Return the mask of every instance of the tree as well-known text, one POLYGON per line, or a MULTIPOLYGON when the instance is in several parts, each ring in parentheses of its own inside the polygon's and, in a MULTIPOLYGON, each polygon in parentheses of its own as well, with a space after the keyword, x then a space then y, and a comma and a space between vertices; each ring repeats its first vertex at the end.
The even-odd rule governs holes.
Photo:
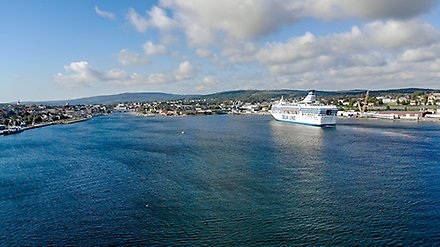
POLYGON ((428 96, 426 95, 424 95, 423 98, 424 105, 427 105, 428 101, 428 96))
POLYGON ((36 115, 38 116, 35 116, 34 121, 36 123, 41 123, 43 121, 40 115, 36 115))
POLYGON ((352 107, 356 101, 354 99, 350 99, 349 102, 349 106, 352 107))

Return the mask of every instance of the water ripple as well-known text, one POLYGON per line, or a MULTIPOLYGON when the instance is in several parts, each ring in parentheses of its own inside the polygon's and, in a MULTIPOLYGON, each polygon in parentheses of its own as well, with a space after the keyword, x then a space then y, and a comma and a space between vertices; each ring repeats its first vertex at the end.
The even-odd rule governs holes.
POLYGON ((248 245, 292 245, 299 246, 324 245, 438 245, 440 241, 440 172, 438 158, 440 154, 440 125, 435 123, 414 123, 379 121, 342 120, 336 128, 325 129, 277 122, 266 116, 221 116, 174 118, 140 118, 114 115, 72 125, 42 128, 0 138, 0 245, 248 245))

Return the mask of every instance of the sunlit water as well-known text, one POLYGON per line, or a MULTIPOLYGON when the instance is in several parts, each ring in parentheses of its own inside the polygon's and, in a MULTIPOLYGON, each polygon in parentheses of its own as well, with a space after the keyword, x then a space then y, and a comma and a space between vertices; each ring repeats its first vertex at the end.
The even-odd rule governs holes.
POLYGON ((268 116, 226 116, 141 118, 122 115, 114 115, 72 125, 60 125, 26 131, 18 135, 0 136, 0 245, 101 245, 105 244, 176 245, 362 245, 440 245, 440 123, 427 123, 360 120, 341 120, 336 128, 321 128, 277 122, 268 116))

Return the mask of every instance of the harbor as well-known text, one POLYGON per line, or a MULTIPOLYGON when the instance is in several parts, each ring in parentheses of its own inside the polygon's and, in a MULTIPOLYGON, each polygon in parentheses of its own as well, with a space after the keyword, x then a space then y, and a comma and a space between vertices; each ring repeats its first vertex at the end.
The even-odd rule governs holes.
POLYGON ((323 1, 301 0, 229 0, 73 1, 4 0, 0 13, 2 38, 0 88, 0 246, 362 246, 440 246, 440 0, 343 0, 323 1))
POLYGON ((0 106, 0 135, 6 135, 17 134, 32 129, 61 124, 71 124, 88 120, 94 117, 106 114, 110 114, 109 106, 99 104, 93 105, 69 105, 67 104, 63 106, 37 105, 25 105, 18 101, 17 103, 0 106))
POLYGON ((248 115, 214 115, 195 117, 170 117, 142 118, 129 115, 122 117, 115 114, 96 118, 85 125, 79 124, 66 125, 61 128, 43 128, 25 133, 25 138, 3 138, 0 142, 1 155, 0 161, 3 177, 0 192, 3 199, 0 212, 0 238, 5 246, 90 245, 121 245, 135 243, 151 246, 170 246, 185 243, 194 246, 236 245, 240 246, 301 245, 305 243, 321 246, 387 245, 413 243, 429 246, 436 245, 440 240, 439 206, 440 174, 437 158, 440 154, 440 125, 432 122, 392 121, 373 119, 340 119, 336 128, 320 128, 276 121, 270 116, 248 115))

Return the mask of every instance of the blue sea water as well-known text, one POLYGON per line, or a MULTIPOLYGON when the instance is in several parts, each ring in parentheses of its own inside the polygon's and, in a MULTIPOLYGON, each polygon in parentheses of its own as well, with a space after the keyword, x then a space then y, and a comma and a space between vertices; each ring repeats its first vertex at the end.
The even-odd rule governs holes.
POLYGON ((167 117, 145 118, 122 115, 113 115, 71 125, 59 125, 26 131, 18 135, 0 136, 0 245, 198 245, 427 245, 440 245, 440 123, 418 122, 398 122, 374 120, 341 120, 335 128, 323 128, 278 122, 267 116, 241 116, 167 117))

